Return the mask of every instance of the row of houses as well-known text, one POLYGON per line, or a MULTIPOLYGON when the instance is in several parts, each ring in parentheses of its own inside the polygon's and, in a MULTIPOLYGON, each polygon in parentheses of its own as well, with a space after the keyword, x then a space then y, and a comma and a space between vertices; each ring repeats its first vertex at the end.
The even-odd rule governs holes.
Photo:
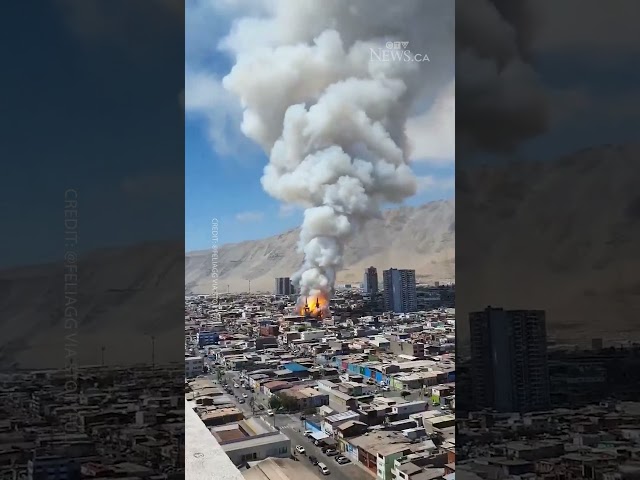
POLYGON ((347 356, 332 358, 333 365, 342 371, 361 376, 365 381, 374 382, 380 385, 385 385, 394 390, 407 390, 433 387, 444 384, 455 382, 455 360, 447 357, 439 357, 435 360, 428 359, 399 362, 363 361, 360 356, 347 356))
POLYGON ((440 478, 455 471, 455 416, 421 411, 401 421, 387 423, 384 429, 371 429, 366 423, 361 421, 361 415, 354 411, 334 413, 325 417, 315 416, 305 420, 305 428, 312 432, 312 437, 320 442, 331 445, 353 462, 361 464, 380 480, 415 480, 431 478, 440 478), (414 477, 415 473, 420 473, 421 477, 414 477))

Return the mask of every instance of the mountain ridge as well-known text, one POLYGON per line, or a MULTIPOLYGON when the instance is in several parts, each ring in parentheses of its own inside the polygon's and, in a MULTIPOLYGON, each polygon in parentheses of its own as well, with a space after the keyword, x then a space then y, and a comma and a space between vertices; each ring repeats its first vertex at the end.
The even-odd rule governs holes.
MULTIPOLYGON (((345 247, 344 267, 338 274, 338 283, 361 282, 365 268, 373 265, 380 271, 390 267, 415 269, 419 281, 427 282, 453 280, 455 273, 454 245, 455 241, 455 199, 433 201, 417 207, 405 206, 383 211, 382 218, 369 221, 361 231, 355 233, 345 247)), ((231 292, 247 291, 250 278, 252 291, 273 291, 275 277, 290 276, 301 266, 303 256, 297 249, 299 227, 267 238, 222 245, 218 248, 218 293, 231 292)), ((185 253, 185 293, 211 293, 213 286, 211 278, 211 249, 185 253)))

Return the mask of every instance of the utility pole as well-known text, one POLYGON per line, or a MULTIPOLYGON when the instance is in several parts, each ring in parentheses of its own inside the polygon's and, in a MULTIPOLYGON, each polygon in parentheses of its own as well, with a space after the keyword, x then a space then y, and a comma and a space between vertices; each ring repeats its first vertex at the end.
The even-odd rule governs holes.
POLYGON ((104 356, 105 351, 105 347, 104 344, 101 348, 101 365, 103 366, 105 365, 104 356))
POLYGON ((231 293, 230 292, 230 285, 227 285, 227 294, 231 293))
POLYGON ((249 286, 249 295, 251 292, 251 280, 248 280, 249 286))
POLYGON ((155 336, 153 335, 151 335, 152 346, 151 359, 152 363, 152 367, 155 367, 155 336))

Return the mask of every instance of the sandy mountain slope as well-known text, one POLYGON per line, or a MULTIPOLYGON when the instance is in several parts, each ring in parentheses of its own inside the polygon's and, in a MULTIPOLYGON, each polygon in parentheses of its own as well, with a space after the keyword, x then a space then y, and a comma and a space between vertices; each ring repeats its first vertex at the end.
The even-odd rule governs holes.
MULTIPOLYGON (((382 219, 369 222, 363 230, 355 235, 348 244, 345 251, 345 268, 338 274, 338 283, 361 282, 366 268, 372 265, 378 268, 381 279, 382 270, 390 267, 415 269, 419 282, 453 280, 455 271, 454 256, 454 245, 455 241, 454 224, 455 203, 452 199, 428 203, 419 207, 406 207, 385 211, 382 219)), ((270 238, 220 246, 217 265, 220 276, 218 286, 219 292, 247 291, 250 278, 252 291, 272 291, 274 287, 274 278, 293 274, 301 266, 302 256, 297 249, 300 230, 296 229, 270 238)), ((212 292, 211 267, 212 263, 210 250, 186 253, 185 278, 185 291, 192 293, 208 293, 212 292)))
POLYGON ((554 161, 542 162, 514 163, 509 166, 468 170, 464 175, 457 171, 457 252, 456 259, 458 338, 466 341, 468 334, 467 312, 491 305, 512 308, 538 308, 547 310, 549 335, 584 344, 597 337, 613 340, 640 338, 640 260, 637 249, 640 245, 640 147, 631 145, 625 147, 605 146, 584 150, 554 161))
POLYGON ((102 345, 105 349, 105 364, 126 364, 151 361, 151 335, 155 336, 156 362, 181 361, 184 327, 182 323, 183 313, 182 269, 184 264, 180 245, 157 243, 132 247, 102 250, 78 258, 78 328, 66 328, 64 318, 64 271, 61 264, 55 264, 11 269, 0 272, 0 302, 2 333, 0 344, 0 367, 16 364, 24 368, 63 367, 68 360, 66 356, 76 356, 79 364, 100 364, 102 345))

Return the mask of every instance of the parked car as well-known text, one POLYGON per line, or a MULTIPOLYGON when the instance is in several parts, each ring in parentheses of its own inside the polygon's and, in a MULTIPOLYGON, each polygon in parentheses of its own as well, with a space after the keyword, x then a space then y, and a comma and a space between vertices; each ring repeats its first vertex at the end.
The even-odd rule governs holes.
POLYGON ((329 456, 333 456, 338 455, 338 451, 334 449, 330 448, 325 451, 325 455, 329 456))
POLYGON ((239 388, 239 385, 236 383, 234 383, 234 388, 239 388))
POLYGON ((268 416, 274 416, 274 414, 273 410, 270 409, 268 410, 267 411, 268 416))
POLYGON ((258 407, 258 409, 262 411, 263 410, 266 408, 261 404, 259 404, 258 407))
POLYGON ((342 456, 339 456, 335 457, 338 464, 342 465, 350 463, 350 460, 346 457, 342 456))
POLYGON ((317 465, 318 463, 318 461, 316 457, 314 456, 309 456, 308 459, 312 464, 313 465, 317 465))
POLYGON ((317 465, 323 475, 329 475, 330 473, 329 469, 327 467, 324 463, 320 462, 317 465))
POLYGON ((311 430, 305 430, 304 432, 304 436, 308 438, 312 438, 311 437, 313 433, 311 430))
POLYGON ((299 453, 304 455, 306 452, 303 446, 301 445, 297 445, 295 448, 295 450, 299 453))
POLYGON ((242 398, 241 397, 238 401, 239 404, 241 404, 245 403, 245 400, 242 398))
POLYGON ((245 392, 244 394, 243 392, 242 397, 246 399, 247 397, 248 399, 248 396, 245 392))

